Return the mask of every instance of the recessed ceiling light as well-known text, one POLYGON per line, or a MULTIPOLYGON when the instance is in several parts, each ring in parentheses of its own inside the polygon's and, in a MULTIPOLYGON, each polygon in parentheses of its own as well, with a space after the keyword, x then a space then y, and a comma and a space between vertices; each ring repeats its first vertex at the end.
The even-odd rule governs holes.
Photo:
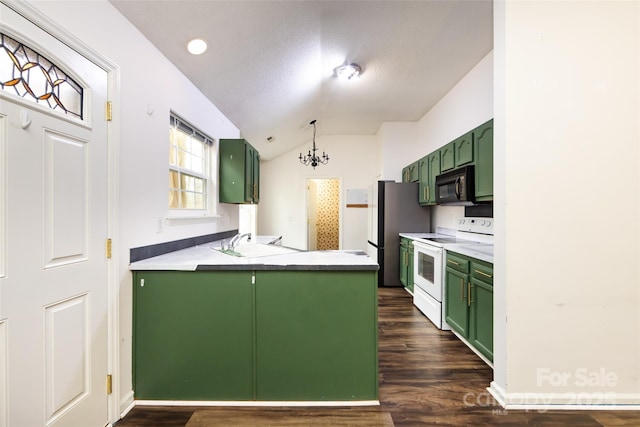
POLYGON ((346 80, 350 80, 358 77, 361 73, 361 67, 354 63, 346 64, 338 67, 334 69, 335 74, 339 79, 346 80))
POLYGON ((192 54, 195 55, 199 55, 205 52, 207 48, 207 43, 202 39, 196 38, 191 40, 190 40, 187 46, 188 51, 192 54))

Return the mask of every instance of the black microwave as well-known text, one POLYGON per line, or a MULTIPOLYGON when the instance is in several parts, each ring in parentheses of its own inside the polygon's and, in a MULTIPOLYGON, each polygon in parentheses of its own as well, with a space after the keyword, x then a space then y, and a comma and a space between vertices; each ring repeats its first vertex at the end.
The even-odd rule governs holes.
POLYGON ((474 166, 471 165, 449 171, 437 176, 435 181, 436 189, 436 203, 442 205, 475 205, 475 191, 474 166))

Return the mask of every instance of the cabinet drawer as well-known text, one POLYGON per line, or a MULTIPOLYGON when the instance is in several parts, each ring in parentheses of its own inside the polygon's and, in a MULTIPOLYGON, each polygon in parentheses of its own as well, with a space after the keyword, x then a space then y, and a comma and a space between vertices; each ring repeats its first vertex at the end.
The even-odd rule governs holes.
POLYGON ((446 266, 455 270, 465 273, 469 273, 469 260, 466 258, 459 255, 453 253, 447 252, 446 261, 446 266))
POLYGON ((485 283, 492 285, 493 283, 493 265, 488 263, 484 263, 475 261, 471 265, 471 276, 485 283))

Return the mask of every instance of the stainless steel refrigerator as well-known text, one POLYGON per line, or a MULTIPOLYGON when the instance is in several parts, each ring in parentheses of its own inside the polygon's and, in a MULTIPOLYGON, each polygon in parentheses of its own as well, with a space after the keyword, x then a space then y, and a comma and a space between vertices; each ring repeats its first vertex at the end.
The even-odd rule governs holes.
POLYGON ((378 286, 402 286, 399 279, 399 232, 423 232, 427 233, 431 231, 431 208, 427 206, 420 206, 418 200, 419 183, 400 183, 392 181, 377 181, 369 189, 368 245, 367 250, 368 255, 378 262, 380 268, 378 272, 378 286))

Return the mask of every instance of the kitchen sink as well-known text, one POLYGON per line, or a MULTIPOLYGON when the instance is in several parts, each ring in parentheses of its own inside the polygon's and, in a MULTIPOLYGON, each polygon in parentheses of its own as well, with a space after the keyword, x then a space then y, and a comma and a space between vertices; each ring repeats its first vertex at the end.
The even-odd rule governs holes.
POLYGON ((231 256, 250 258, 254 258, 268 256, 287 254, 299 252, 299 250, 278 245, 262 244, 252 244, 243 244, 236 247, 233 250, 229 249, 223 249, 216 247, 211 248, 231 256))

